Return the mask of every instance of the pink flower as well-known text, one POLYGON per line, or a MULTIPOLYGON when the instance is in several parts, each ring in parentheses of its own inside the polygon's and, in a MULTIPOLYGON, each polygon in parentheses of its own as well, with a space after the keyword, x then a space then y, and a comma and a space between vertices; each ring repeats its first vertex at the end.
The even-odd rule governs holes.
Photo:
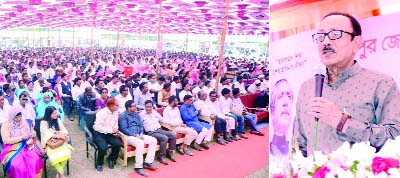
POLYGON ((373 160, 371 167, 374 174, 375 176, 383 171, 385 171, 389 176, 388 170, 391 168, 398 168, 399 166, 399 161, 395 159, 391 158, 374 157, 373 160))
POLYGON ((325 178, 325 176, 329 171, 330 173, 330 169, 328 167, 324 166, 319 168, 314 172, 314 175, 313 173, 312 178, 325 178))
POLYGON ((272 177, 275 178, 283 178, 285 177, 281 174, 273 174, 272 177))

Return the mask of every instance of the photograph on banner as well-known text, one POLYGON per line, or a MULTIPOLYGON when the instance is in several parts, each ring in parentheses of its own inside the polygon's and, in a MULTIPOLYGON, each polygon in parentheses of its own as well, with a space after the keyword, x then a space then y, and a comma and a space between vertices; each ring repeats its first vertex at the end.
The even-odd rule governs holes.
POLYGON ((393 22, 400 18, 400 10, 385 10, 390 6, 400 7, 400 2, 388 1, 346 1, 341 0, 325 2, 301 2, 289 4, 283 2, 271 5, 271 30, 270 53, 270 137, 270 176, 275 177, 296 175, 300 177, 321 174, 334 176, 343 175, 369 175, 386 174, 387 172, 374 170, 373 160, 378 155, 385 155, 379 151, 386 151, 385 143, 390 142, 400 135, 400 89, 400 73, 397 69, 400 65, 400 25, 393 25, 393 22), (338 160, 334 159, 340 154, 347 158, 361 144, 365 145, 364 149, 373 151, 366 157, 372 159, 338 160), (357 162, 355 170, 349 170, 357 162))

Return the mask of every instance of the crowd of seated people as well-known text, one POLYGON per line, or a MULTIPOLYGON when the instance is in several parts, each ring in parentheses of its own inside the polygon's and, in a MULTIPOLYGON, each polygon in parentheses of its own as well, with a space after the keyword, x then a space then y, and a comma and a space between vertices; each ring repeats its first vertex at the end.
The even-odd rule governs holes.
MULTIPOLYGON (((136 147, 135 171, 142 176, 148 176, 144 169, 156 170, 157 168, 153 163, 155 159, 164 164, 168 164, 167 158, 175 163, 175 150, 184 155, 194 156, 193 149, 199 151, 210 149, 213 135, 215 133, 217 143, 223 145, 242 139, 249 139, 245 132, 245 122, 249 123, 251 134, 264 135, 256 126, 257 119, 255 115, 250 113, 240 100, 240 96, 252 93, 259 93, 262 98, 268 90, 268 72, 263 63, 245 59, 225 58, 222 67, 222 77, 217 83, 217 57, 190 53, 170 53, 159 61, 159 71, 156 70, 155 50, 124 49, 119 58, 119 63, 116 63, 115 49, 94 49, 94 54, 83 48, 60 48, 40 48, 36 49, 10 49, 0 50, 0 83, 1 87, 0 98, 0 123, 4 126, 1 130, 4 148, 17 145, 27 147, 35 145, 48 155, 51 164, 57 171, 57 177, 64 177, 63 169, 73 149, 68 143, 68 132, 63 124, 65 118, 73 122, 75 118, 96 117, 93 129, 94 141, 98 147, 96 167, 97 171, 103 171, 103 162, 109 148, 113 151, 106 159, 109 167, 113 169, 121 149, 120 134, 127 135, 129 145, 136 147), (232 80, 223 75, 230 68, 245 68, 256 79, 250 86, 243 81, 247 79, 238 73, 232 80), (185 134, 182 145, 176 145, 176 133, 185 134), (144 145, 148 145, 146 159, 142 160, 144 145), (132 65, 134 73, 126 73, 125 68, 132 65), (161 146, 156 157, 157 143, 161 146), (25 121, 31 130, 25 128, 25 121), (10 127, 14 123, 18 128, 10 127), (164 109, 159 114, 157 109, 164 109), (21 112, 10 112, 17 109, 21 112), (164 129, 165 124, 170 130, 164 129), (79 117, 74 116, 74 110, 79 117), (18 133, 11 129, 17 129, 18 133)), ((11 148, 2 150, 0 158, 11 162, 6 164, 12 168, 7 170, 8 177, 21 177, 17 175, 40 174, 40 160, 29 173, 22 169, 14 168, 12 162, 17 160, 19 166, 24 153, 20 151, 21 159, 7 160, 7 153, 17 150, 11 148)))

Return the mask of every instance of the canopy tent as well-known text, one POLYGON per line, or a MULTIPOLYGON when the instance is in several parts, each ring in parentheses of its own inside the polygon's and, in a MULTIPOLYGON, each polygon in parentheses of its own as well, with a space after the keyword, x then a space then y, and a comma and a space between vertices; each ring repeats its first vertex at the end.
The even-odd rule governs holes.
POLYGON ((271 42, 309 30, 314 29, 324 15, 334 11, 346 12, 351 14, 360 19, 383 14, 387 14, 400 11, 400 1, 396 0, 354 0, 350 1, 346 0, 271 0, 271 18, 274 19, 271 23, 271 42))
MULTIPOLYGON (((20 27, 46 27, 55 28, 78 27, 89 27, 94 26, 97 28, 117 31, 120 23, 120 32, 141 33, 157 33, 158 15, 158 11, 160 0, 74 0, 70 1, 66 0, 5 0, 0 6, 0 29, 20 27)), ((226 6, 223 0, 202 1, 190 0, 162 0, 161 33, 179 33, 206 34, 220 34, 222 27, 222 21, 226 6)), ((230 3, 230 8, 228 17, 227 34, 259 34, 266 35, 269 30, 269 5, 268 0, 250 0, 246 1, 238 0, 232 0, 230 3)))

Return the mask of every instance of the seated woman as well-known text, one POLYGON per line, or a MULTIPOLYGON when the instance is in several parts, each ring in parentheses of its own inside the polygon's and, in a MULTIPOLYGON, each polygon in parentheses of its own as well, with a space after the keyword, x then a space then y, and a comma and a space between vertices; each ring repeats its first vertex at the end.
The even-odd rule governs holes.
POLYGON ((96 106, 96 110, 100 110, 106 107, 106 104, 108 100, 110 97, 108 95, 108 90, 107 88, 103 88, 99 91, 101 91, 100 95, 101 93, 100 97, 98 97, 95 104, 96 106))
POLYGON ((71 156, 71 151, 74 149, 68 143, 69 135, 68 137, 68 132, 61 121, 57 116, 57 109, 52 106, 48 106, 45 111, 44 117, 40 124, 41 142, 44 147, 49 158, 50 164, 56 169, 58 173, 56 177, 59 178, 64 178, 63 171, 64 173, 64 168, 67 162, 71 156))
POLYGON ((40 175, 43 170, 44 163, 40 156, 45 155, 39 143, 35 140, 36 133, 29 128, 28 124, 22 117, 22 109, 19 107, 13 107, 8 111, 9 121, 2 124, 1 130, 1 134, 3 142, 3 149, 0 154, 0 158, 4 166, 4 170, 9 178, 31 178, 40 177, 40 175))
POLYGON ((44 89, 48 87, 44 87, 42 96, 39 100, 36 109, 37 118, 39 119, 43 118, 45 113, 45 109, 49 106, 52 106, 56 108, 58 112, 58 116, 59 115, 62 122, 64 121, 64 112, 62 106, 60 106, 56 101, 53 92, 47 91, 44 89))

